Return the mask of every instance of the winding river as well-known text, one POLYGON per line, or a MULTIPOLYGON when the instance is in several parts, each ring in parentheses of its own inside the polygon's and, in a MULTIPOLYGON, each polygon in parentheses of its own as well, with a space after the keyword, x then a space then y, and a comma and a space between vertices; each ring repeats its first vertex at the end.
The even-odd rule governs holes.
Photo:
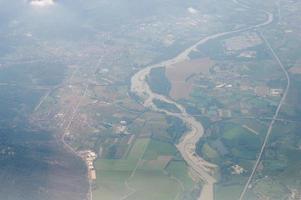
MULTIPOLYGON (((188 55, 193 51, 197 49, 198 46, 210 41, 226 35, 244 32, 265 26, 270 24, 273 22, 274 18, 273 14, 266 11, 262 11, 267 15, 267 19, 263 22, 259 24, 243 28, 236 30, 219 33, 208 36, 198 41, 193 45, 186 49, 178 55, 171 59, 152 65, 146 67, 134 74, 131 79, 131 92, 137 95, 143 100, 143 104, 145 107, 150 108, 155 111, 162 112, 167 115, 179 118, 190 128, 189 131, 184 134, 176 146, 185 161, 203 183, 203 187, 198 199, 201 200, 214 200, 214 185, 217 181, 213 173, 214 170, 217 166, 206 161, 197 155, 195 151, 197 142, 203 137, 204 133, 203 125, 192 116, 188 114, 182 105, 166 96, 161 95, 153 92, 147 83, 146 79, 152 69, 164 66, 168 68, 177 63, 190 60, 188 55), (164 109, 159 109, 152 101, 156 99, 175 105, 180 111, 180 113, 174 113, 164 109)), ((237 4, 246 7, 238 2, 234 1, 237 4)))

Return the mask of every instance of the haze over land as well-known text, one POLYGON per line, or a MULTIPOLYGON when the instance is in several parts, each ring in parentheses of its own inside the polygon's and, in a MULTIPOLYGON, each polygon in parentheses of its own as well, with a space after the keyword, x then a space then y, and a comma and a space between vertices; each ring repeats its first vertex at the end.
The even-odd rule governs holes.
POLYGON ((278 0, 255 1, 201 0, 91 0, 87 1, 77 0, 12 0, 0 2, 0 187, 0 199, 11 200, 171 200, 250 200, 277 199, 298 200, 301 195, 301 158, 300 116, 301 86, 301 43, 300 36, 301 2, 278 0))

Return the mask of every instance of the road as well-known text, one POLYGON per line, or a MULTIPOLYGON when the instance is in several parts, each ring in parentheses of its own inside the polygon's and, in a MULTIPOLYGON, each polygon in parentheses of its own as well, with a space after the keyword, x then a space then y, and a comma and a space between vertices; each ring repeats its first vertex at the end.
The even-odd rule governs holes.
POLYGON ((286 99, 290 88, 291 82, 290 77, 288 72, 281 61, 279 57, 276 53, 272 46, 270 45, 269 41, 265 38, 263 34, 261 34, 261 37, 272 54, 284 73, 287 80, 287 84, 283 95, 280 102, 279 103, 276 111, 269 125, 269 127, 264 141, 260 151, 258 157, 246 184, 245 185, 243 190, 239 198, 239 200, 243 200, 244 197, 249 188, 250 184, 256 173, 256 171, 261 160, 267 144, 270 137, 272 133, 273 127, 275 123, 278 119, 279 114, 282 107, 285 102, 286 99))
MULTIPOLYGON (((70 134, 70 129, 72 126, 72 125, 81 105, 82 101, 86 96, 88 92, 89 84, 87 80, 86 81, 85 86, 82 95, 73 109, 69 120, 66 127, 64 128, 64 132, 61 137, 60 139, 65 148, 72 153, 80 158, 85 162, 87 162, 86 161, 79 152, 76 151, 71 145, 66 142, 66 136, 70 134)), ((89 186, 87 196, 87 200, 92 200, 93 198, 92 186, 92 182, 89 177, 89 186)), ((72 81, 75 75, 79 70, 79 67, 76 68, 76 69, 71 75, 68 81, 71 86, 72 82, 72 81)), ((94 70, 93 69, 94 74, 97 68, 98 68, 102 61, 102 57, 104 56, 100 56, 94 70)), ((63 124, 64 124, 66 117, 66 115, 63 122, 63 124)))
MULTIPOLYGON (((88 92, 89 85, 88 80, 85 80, 83 93, 82 95, 73 109, 69 120, 66 127, 64 128, 64 132, 61 137, 60 139, 65 148, 75 155, 82 159, 85 163, 86 161, 79 152, 78 152, 65 140, 67 135, 70 133, 70 129, 78 112, 81 105, 82 101, 86 96, 88 92)), ((92 200, 93 198, 92 186, 92 182, 89 177, 89 186, 87 196, 87 200, 92 200)), ((103 56, 101 55, 96 64, 94 70, 92 70, 95 74, 96 69, 101 65, 103 56)), ((71 75, 68 82, 69 82, 70 85, 72 85, 72 81, 75 75, 79 70, 79 66, 71 75)), ((63 124, 64 124, 66 117, 66 115, 63 122, 63 124)))
MULTIPOLYGON (((204 183, 201 194, 198 199, 201 200, 214 200, 214 185, 216 180, 212 172, 214 171, 215 165, 206 161, 200 157, 196 155, 195 151, 197 142, 204 136, 204 129, 201 123, 197 121, 194 117, 188 114, 183 106, 167 97, 157 94, 152 92, 146 80, 147 77, 152 69, 164 66, 168 68, 177 63, 189 60, 189 56, 188 55, 200 45, 204 44, 209 41, 224 36, 231 34, 243 32, 262 27, 268 25, 273 22, 274 18, 273 14, 265 11, 262 11, 267 14, 267 19, 262 23, 256 25, 243 28, 236 30, 219 33, 208 36, 200 40, 190 47, 186 49, 174 58, 152 65, 148 66, 134 74, 131 79, 131 92, 142 98, 144 106, 159 112, 163 112, 168 115, 180 118, 185 122, 190 129, 180 140, 179 144, 176 146, 183 158, 189 166, 199 177, 204 183), (172 104, 174 104, 181 112, 179 113, 173 113, 156 107, 153 103, 154 98, 172 104)), ((238 4, 240 2, 234 2, 238 4)))
MULTIPOLYGON (((85 97, 87 95, 88 87, 90 86, 86 85, 84 89, 84 90, 83 94, 74 108, 69 121, 67 125, 64 130, 64 132, 61 138, 61 141, 65 148, 75 155, 82 159, 85 163, 87 161, 82 157, 80 153, 79 153, 65 140, 66 136, 70 133, 70 129, 74 120, 75 117, 78 111, 82 101, 85 97)), ((92 188, 92 184, 90 178, 89 179, 89 187, 87 197, 88 200, 92 200, 93 198, 92 188)))

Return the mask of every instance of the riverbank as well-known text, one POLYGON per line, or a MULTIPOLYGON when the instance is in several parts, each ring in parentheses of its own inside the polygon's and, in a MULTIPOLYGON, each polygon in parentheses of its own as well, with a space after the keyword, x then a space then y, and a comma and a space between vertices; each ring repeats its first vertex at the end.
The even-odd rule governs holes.
POLYGON ((190 60, 188 55, 200 45, 204 44, 209 41, 224 36, 247 31, 268 25, 273 22, 274 18, 273 14, 268 12, 264 11, 267 15, 267 19, 262 23, 236 30, 219 33, 205 37, 186 49, 174 58, 149 66, 137 72, 131 79, 131 92, 137 95, 143 99, 143 105, 156 111, 163 112, 168 115, 180 118, 191 128, 181 139, 177 147, 183 158, 192 170, 194 170, 204 184, 202 191, 198 199, 201 200, 214 200, 214 185, 217 181, 214 176, 213 172, 214 172, 215 165, 206 161, 202 158, 196 155, 195 151, 197 142, 203 137, 204 133, 203 125, 192 116, 188 114, 183 106, 167 97, 152 92, 146 80, 149 74, 152 69, 164 66, 167 68, 177 63, 190 60), (162 109, 157 108, 153 103, 155 99, 175 105, 181 112, 179 113, 175 113, 162 109))

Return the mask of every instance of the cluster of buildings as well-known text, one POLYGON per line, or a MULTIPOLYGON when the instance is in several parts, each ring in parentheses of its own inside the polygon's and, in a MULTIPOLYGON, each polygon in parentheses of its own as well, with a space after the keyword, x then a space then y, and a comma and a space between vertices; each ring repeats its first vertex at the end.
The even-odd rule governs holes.
POLYGON ((289 200, 301 200, 301 191, 299 190, 297 190, 295 189, 291 191, 291 198, 290 196, 289 200))
POLYGON ((283 93, 283 89, 279 89, 271 88, 264 86, 259 86, 261 87, 256 87, 255 90, 256 95, 264 97, 271 96, 278 97, 276 96, 281 96, 283 93))
POLYGON ((234 165, 230 168, 232 169, 232 174, 234 174, 239 175, 244 173, 245 171, 246 170, 242 167, 238 165, 234 165))
POLYGON ((131 134, 127 132, 127 121, 122 120, 121 122, 120 120, 120 123, 114 127, 116 134, 124 134, 126 135, 131 134))
POLYGON ((88 168, 88 176, 90 180, 95 181, 96 179, 96 171, 94 167, 94 161, 97 157, 97 154, 94 152, 90 150, 86 150, 88 151, 85 151, 81 153, 85 161, 88 168))

